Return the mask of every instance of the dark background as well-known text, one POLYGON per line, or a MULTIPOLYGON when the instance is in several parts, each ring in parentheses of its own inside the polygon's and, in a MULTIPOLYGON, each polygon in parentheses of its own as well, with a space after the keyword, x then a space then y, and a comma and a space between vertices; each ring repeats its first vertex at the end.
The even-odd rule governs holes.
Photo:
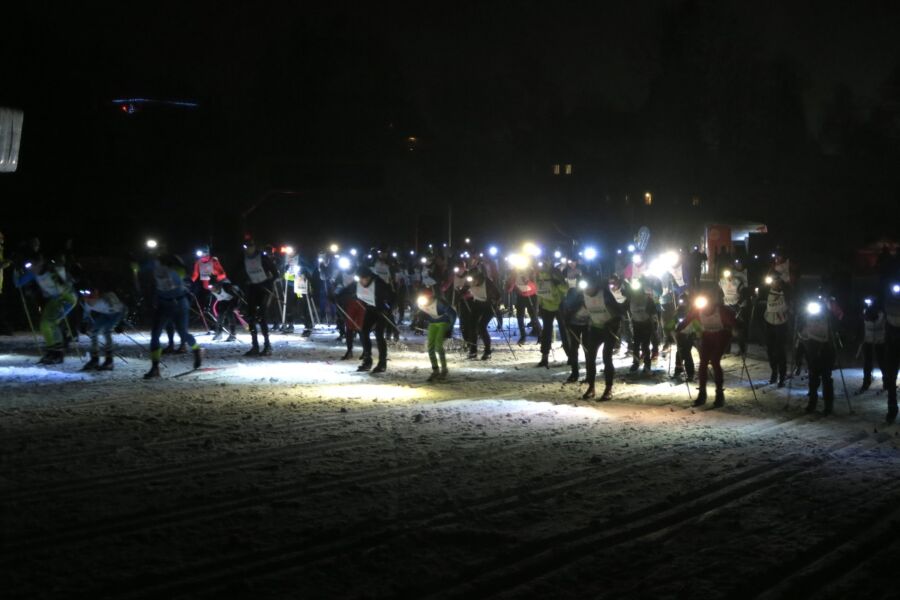
POLYGON ((4 230, 10 243, 39 234, 49 247, 73 236, 81 253, 127 250, 151 234, 186 248, 202 242, 233 248, 246 230, 276 244, 288 239, 308 252, 333 239, 400 245, 446 240, 448 204, 453 206, 453 235, 487 243, 498 237, 588 238, 613 248, 645 223, 660 233, 670 227, 736 219, 761 220, 796 253, 843 253, 896 231, 900 164, 900 24, 896 2, 733 2, 673 0, 632 3, 462 3, 368 6, 291 3, 175 5, 122 3, 90 8, 30 2, 3 22, 1 103, 26 109, 19 172, 0 176, 4 230), (130 115, 111 100, 130 97, 195 101, 198 108, 138 104, 130 115), (552 165, 572 164, 572 175, 553 175, 552 165), (646 190, 653 193, 653 206, 641 205, 646 190))

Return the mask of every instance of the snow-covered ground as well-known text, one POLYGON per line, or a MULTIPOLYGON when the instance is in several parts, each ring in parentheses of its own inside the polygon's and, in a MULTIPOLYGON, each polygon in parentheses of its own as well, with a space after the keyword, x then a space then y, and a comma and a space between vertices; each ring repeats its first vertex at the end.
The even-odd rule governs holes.
MULTIPOLYGON (((798 598, 897 597, 896 558, 900 552, 899 426, 884 426, 885 398, 875 390, 854 398, 850 415, 836 371, 836 416, 805 416, 803 381, 789 391, 763 385, 754 400, 735 357, 726 358, 727 407, 691 410, 687 386, 670 384, 662 357, 651 377, 627 376, 628 359, 620 357, 613 402, 580 401, 584 386, 562 385, 568 373, 557 348, 555 369, 535 369, 539 355, 533 340, 512 354, 498 333, 491 362, 470 361, 451 351, 449 382, 427 386, 430 368, 418 335, 391 344, 387 374, 358 374, 331 332, 320 328, 312 340, 276 335, 272 358, 243 358, 244 344, 205 343, 206 370, 188 374, 189 356, 166 357, 162 380, 144 382, 148 360, 131 340, 117 338, 122 356, 113 372, 82 374, 76 357, 57 367, 37 367, 31 336, 0 339, 0 478, 4 598, 232 598, 513 598, 798 598)), ((757 385, 768 380, 768 366, 755 358, 747 361, 757 385)), ((851 393, 860 386, 859 368, 844 370, 851 393)))

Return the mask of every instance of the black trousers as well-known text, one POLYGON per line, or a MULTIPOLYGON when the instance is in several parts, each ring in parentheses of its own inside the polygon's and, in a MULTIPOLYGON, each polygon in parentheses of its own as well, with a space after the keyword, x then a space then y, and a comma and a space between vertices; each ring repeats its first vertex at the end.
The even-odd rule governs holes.
POLYGON ((676 359, 676 367, 683 367, 685 374, 688 379, 693 379, 695 371, 695 367, 692 352, 694 340, 694 335, 687 335, 683 333, 679 333, 676 337, 677 346, 676 359))
POLYGON ((863 360, 864 384, 870 384, 872 380, 872 373, 875 359, 882 374, 882 383, 886 390, 885 375, 885 344, 864 343, 862 347, 863 353, 863 360))
POLYGON ((468 353, 475 353, 477 348, 475 322, 475 318, 473 310, 473 300, 462 298, 457 301, 457 311, 459 319, 461 336, 466 343, 468 353))
POLYGON ((733 306, 732 309, 735 313, 736 317, 736 324, 734 330, 734 341, 737 341, 740 354, 746 354, 749 328, 750 311, 747 307, 742 308, 738 306, 733 306))
POLYGON ((372 347, 370 333, 374 330, 376 339, 376 343, 379 355, 377 364, 382 365, 386 364, 387 358, 387 345, 385 339, 386 316, 384 312, 371 307, 367 307, 360 334, 363 351, 363 361, 372 362, 372 347))
POLYGON ((812 340, 807 340, 803 342, 809 366, 809 393, 810 405, 815 406, 818 390, 821 384, 825 409, 831 409, 833 405, 834 395, 832 372, 835 365, 835 350, 832 342, 820 342, 812 340))
POLYGON ((252 343, 254 346, 258 345, 257 330, 257 323, 261 330, 265 343, 269 342, 269 331, 267 319, 267 314, 271 304, 272 296, 271 291, 268 284, 263 283, 261 284, 250 284, 247 288, 246 298, 248 311, 247 316, 247 321, 252 337, 252 343))
POLYGON ((558 329, 563 348, 568 357, 569 349, 566 338, 567 336, 565 326, 560 311, 552 311, 540 308, 540 317, 542 324, 540 339, 540 348, 542 355, 546 355, 550 352, 553 334, 553 327, 554 319, 557 323, 558 329))
POLYGON ((596 360, 600 346, 603 345, 602 354, 604 369, 605 386, 612 387, 615 371, 612 357, 613 349, 617 342, 614 334, 607 327, 601 328, 587 326, 583 338, 585 350, 585 356, 587 383, 593 387, 596 376, 596 360))
POLYGON ((900 328, 895 328, 888 325, 885 347, 885 361, 883 364, 883 378, 888 394, 888 407, 897 408, 897 384, 898 368, 900 368, 900 328))
POLYGON ((525 337, 525 313, 529 314, 530 323, 534 323, 536 327, 540 327, 537 322, 536 305, 536 297, 526 297, 517 293, 516 296, 515 306, 520 337, 525 337))
POLYGON ((766 346, 768 360, 772 371, 777 373, 780 378, 785 378, 787 370, 787 352, 786 348, 787 344, 789 331, 787 322, 776 326, 766 322, 765 326, 766 346))
POLYGON ((219 301, 215 304, 217 316, 216 326, 218 333, 226 329, 230 335, 234 335, 236 331, 236 318, 234 311, 237 301, 234 297, 233 299, 219 301))
POLYGON ((313 300, 312 296, 307 295, 297 298, 295 291, 294 282, 289 281, 286 290, 285 325, 294 325, 295 318, 301 322, 306 330, 311 330, 313 326, 310 309, 310 304, 313 300))
POLYGON ((634 347, 633 364, 640 364, 642 359, 645 367, 650 367, 651 363, 651 354, 650 350, 651 340, 653 336, 654 324, 654 320, 643 321, 645 322, 632 321, 634 337, 634 347))
POLYGON ((491 304, 486 301, 468 300, 471 306, 472 318, 471 338, 468 342, 469 354, 477 353, 477 339, 480 335, 483 343, 485 352, 491 352, 491 339, 488 330, 489 323, 494 317, 494 313, 491 304))

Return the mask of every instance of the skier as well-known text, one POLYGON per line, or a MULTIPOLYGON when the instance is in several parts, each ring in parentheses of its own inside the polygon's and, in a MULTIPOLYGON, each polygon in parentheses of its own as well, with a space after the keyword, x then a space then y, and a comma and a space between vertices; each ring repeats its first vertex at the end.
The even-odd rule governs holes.
POLYGON ((211 295, 209 291, 210 280, 213 276, 221 281, 227 279, 227 275, 218 258, 210 255, 210 250, 209 246, 203 246, 196 251, 197 258, 194 263, 191 280, 195 285, 197 299, 202 311, 209 313, 211 306, 211 295))
POLYGON ((673 373, 673 379, 678 379, 684 374, 686 381, 693 382, 695 374, 694 362, 692 352, 696 337, 693 328, 685 328, 680 331, 676 331, 679 324, 683 322, 690 310, 691 295, 686 288, 679 298, 676 310, 671 320, 667 324, 667 328, 675 333, 676 349, 675 367, 673 373))
POLYGON ((623 287, 623 282, 617 274, 613 273, 609 278, 609 289, 620 309, 621 318, 618 333, 620 341, 614 349, 613 353, 617 354, 621 347, 621 342, 624 341, 626 345, 626 356, 634 354, 634 345, 633 326, 630 318, 629 303, 630 298, 623 287))
POLYGON ((652 296, 652 290, 645 291, 642 279, 634 279, 628 287, 629 301, 629 313, 634 332, 634 341, 633 362, 629 372, 636 372, 639 368, 642 360, 644 365, 643 371, 645 375, 651 373, 651 340, 653 336, 653 330, 659 318, 659 307, 652 296))
POLYGON ((818 399, 818 389, 821 382, 824 404, 824 416, 830 415, 833 411, 834 395, 832 372, 834 368, 836 357, 834 336, 834 319, 842 320, 843 312, 833 298, 818 296, 807 303, 801 316, 799 317, 803 343, 809 367, 808 395, 809 399, 805 410, 808 414, 815 412, 818 399))
POLYGON ((227 330, 229 334, 225 341, 230 342, 236 341, 236 317, 235 312, 238 308, 240 297, 240 291, 227 280, 218 280, 216 276, 211 276, 209 286, 210 293, 214 299, 212 310, 216 319, 217 330, 212 340, 220 340, 223 332, 227 330))
MULTIPOLYGON (((725 269, 719 282, 720 287, 723 293, 724 303, 736 316, 735 336, 737 340, 740 355, 746 355, 748 323, 750 315, 750 298, 749 291, 741 280, 729 269, 725 269)), ((730 354, 730 348, 726 348, 726 354, 730 354)))
POLYGON ((900 366, 900 283, 894 282, 890 286, 887 293, 884 307, 886 320, 885 343, 885 359, 883 376, 888 394, 888 410, 885 421, 890 424, 895 422, 898 414, 897 387, 898 366, 900 366))
POLYGON ((723 305, 721 291, 717 290, 710 298, 704 295, 697 296, 694 301, 694 307, 676 328, 679 333, 690 326, 700 338, 699 393, 693 404, 696 407, 704 405, 707 400, 707 390, 708 366, 712 365, 716 387, 714 407, 724 406, 724 377, 721 365, 721 358, 724 351, 730 344, 731 332, 735 324, 735 317, 732 311, 723 305))
POLYGON ((566 338, 565 324, 560 305, 566 296, 568 289, 563 273, 548 262, 546 266, 538 271, 536 279, 538 305, 541 324, 540 347, 542 358, 536 367, 549 367, 548 358, 553 336, 553 324, 556 320, 562 346, 567 355, 569 348, 566 338))
MULTIPOLYGON (((599 274, 591 273, 578 285, 584 289, 570 296, 567 300, 568 304, 567 312, 572 315, 573 321, 586 323, 578 327, 584 347, 588 388, 581 398, 586 400, 595 397, 596 360, 601 345, 604 367, 605 389, 599 400, 603 401, 611 399, 615 370, 612 358, 613 350, 618 344, 617 332, 619 327, 620 309, 608 286, 602 286, 599 274)), ((574 348, 574 363, 571 379, 577 380, 577 348, 574 348)))
POLYGON ((788 319, 791 312, 791 308, 786 287, 780 275, 772 273, 765 279, 769 284, 765 296, 765 310, 764 315, 766 347, 768 359, 771 369, 770 384, 777 382, 779 388, 784 387, 787 370, 787 350, 789 331, 788 319))
POLYGON ((477 359, 477 332, 474 312, 473 311, 472 296, 468 288, 466 263, 461 259, 458 264, 452 268, 452 277, 442 288, 445 299, 449 295, 451 304, 455 309, 460 321, 460 333, 467 347, 468 359, 477 359))
POLYGON ((90 338, 91 342, 90 359, 82 368, 82 372, 94 370, 103 371, 113 370, 113 354, 112 331, 118 326, 125 314, 126 309, 124 304, 112 290, 93 289, 90 294, 82 298, 86 320, 90 325, 90 338), (99 338, 102 334, 104 341, 104 363, 99 363, 99 338))
POLYGON ((469 350, 469 358, 477 357, 477 338, 479 334, 483 342, 484 350, 480 360, 485 361, 490 359, 492 355, 490 335, 488 331, 488 325, 494 317, 494 305, 499 298, 499 291, 493 281, 486 277, 483 271, 477 269, 467 273, 467 286, 465 290, 471 294, 471 308, 473 316, 473 333, 469 350))
POLYGON ((304 330, 301 335, 306 339, 312 335, 312 318, 310 308, 312 299, 310 278, 299 256, 291 246, 286 246, 284 256, 284 267, 283 277, 285 284, 285 308, 285 321, 282 328, 283 332, 289 334, 294 332, 294 317, 295 311, 299 310, 299 315, 304 325, 304 330))
POLYGON ((863 383, 857 393, 861 394, 868 390, 872 382, 873 363, 877 360, 878 367, 881 371, 883 389, 886 389, 884 363, 885 365, 885 347, 886 319, 884 311, 876 299, 866 298, 864 302, 863 321, 864 331, 862 349, 864 363, 863 368, 863 383))
POLYGON ((531 268, 518 269, 511 273, 506 286, 507 292, 514 294, 514 303, 517 319, 519 334, 518 345, 524 345, 526 341, 525 315, 528 314, 533 334, 540 339, 541 330, 536 313, 536 300, 537 288, 531 268))
POLYGON ((417 305, 420 311, 424 313, 426 319, 429 323, 427 333, 427 350, 433 371, 427 380, 428 382, 443 381, 447 378, 448 373, 444 345, 444 341, 450 336, 456 316, 455 312, 449 304, 437 298, 429 291, 425 291, 417 298, 417 305))
POLYGON ((32 282, 36 283, 44 299, 44 304, 41 311, 40 328, 45 344, 44 354, 38 364, 59 364, 64 361, 65 337, 60 327, 66 326, 66 317, 78 303, 68 272, 61 261, 48 261, 39 255, 31 261, 25 264, 26 271, 16 281, 16 286, 21 288, 32 282))
POLYGON ((363 349, 362 362, 357 370, 361 372, 370 371, 374 373, 380 373, 386 371, 387 355, 387 345, 385 339, 385 324, 390 322, 387 316, 391 309, 389 299, 391 295, 388 284, 368 267, 363 266, 358 270, 357 275, 358 279, 354 287, 356 298, 365 305, 365 312, 360 333, 363 349), (377 365, 372 369, 372 352, 370 334, 374 328, 379 356, 377 365))
POLYGON ((268 255, 258 250, 254 240, 248 239, 244 245, 244 267, 247 284, 245 291, 248 310, 247 319, 252 338, 252 348, 246 352, 244 356, 269 356, 272 352, 269 337, 267 314, 273 296, 272 285, 276 277, 276 269, 268 255), (261 329, 264 341, 264 345, 261 352, 258 343, 257 324, 261 329))
POLYGON ((152 365, 150 370, 144 375, 145 379, 159 378, 159 364, 161 352, 159 341, 161 333, 168 322, 172 322, 177 330, 181 339, 191 346, 194 356, 193 369, 201 367, 201 354, 200 347, 194 338, 188 331, 188 318, 190 310, 187 288, 185 284, 185 267, 181 259, 174 255, 164 255, 159 258, 151 260, 147 266, 151 268, 155 286, 155 304, 152 323, 150 348, 152 365))

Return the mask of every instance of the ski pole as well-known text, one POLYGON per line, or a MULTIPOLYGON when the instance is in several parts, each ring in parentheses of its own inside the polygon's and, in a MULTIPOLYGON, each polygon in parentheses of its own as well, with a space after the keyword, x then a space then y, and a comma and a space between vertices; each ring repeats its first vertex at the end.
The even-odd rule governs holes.
POLYGON ((194 298, 201 321, 206 331, 209 332, 210 330, 203 311, 198 299, 197 296, 192 293, 191 296, 194 298))
POLYGON ((832 341, 835 351, 835 355, 836 361, 841 377, 843 390, 847 401, 849 414, 854 414, 851 403, 850 397, 848 393, 843 371, 841 364, 837 342, 837 335, 835 332, 832 336, 832 341))
MULTIPOLYGON (((796 351, 792 352, 791 369, 789 377, 788 393, 784 409, 789 409, 792 392, 792 386, 796 364, 796 351)), ((796 332, 797 316, 795 313, 792 347, 793 350, 796 344, 797 330, 796 332)))
MULTIPOLYGON (((504 334, 506 333, 501 330, 501 334, 507 345, 510 350, 514 360, 517 360, 517 357, 511 345, 509 337, 504 334)), ((489 306, 490 306, 495 317, 497 316, 497 312, 493 304, 488 302, 489 306)))
POLYGON ((748 368, 746 362, 745 356, 743 354, 741 355, 743 366, 743 368, 746 373, 748 378, 748 382, 751 388, 753 395, 755 404, 758 404, 758 401, 753 382, 748 368))
POLYGON ((36 350, 40 353, 41 349, 40 345, 27 304, 24 294, 21 287, 18 287, 19 294, 22 302, 24 311, 28 322, 30 331, 31 331, 36 350))
POLYGON ((335 304, 336 307, 348 321, 350 323, 354 325, 357 329, 358 332, 362 330, 361 326, 356 323, 344 310, 337 301, 335 304))
POLYGON ((286 277, 284 279, 284 295, 282 305, 282 316, 281 320, 283 326, 286 321, 286 305, 287 297, 288 281, 286 277))

